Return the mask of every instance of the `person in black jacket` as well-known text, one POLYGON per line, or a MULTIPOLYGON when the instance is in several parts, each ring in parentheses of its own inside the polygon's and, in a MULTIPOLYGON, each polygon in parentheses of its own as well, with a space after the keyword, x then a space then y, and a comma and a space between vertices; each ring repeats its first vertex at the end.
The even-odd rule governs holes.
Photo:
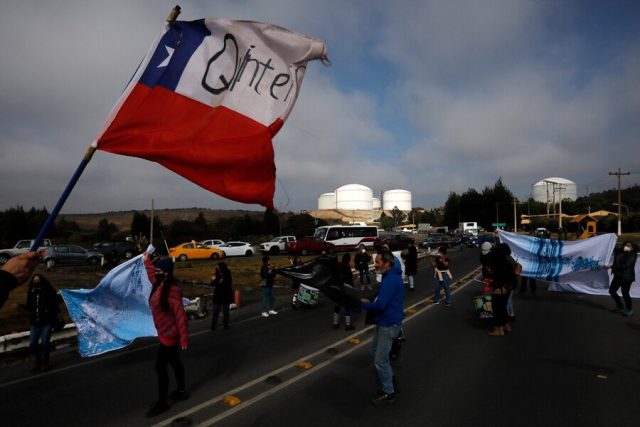
POLYGON ((39 274, 35 274, 31 279, 27 296, 26 305, 26 309, 30 314, 30 349, 35 359, 32 371, 39 371, 44 372, 49 370, 50 340, 53 326, 59 313, 58 305, 61 301, 61 297, 45 277, 39 274))
POLYGON ((613 278, 609 288, 609 292, 616 304, 616 308, 611 311, 616 313, 622 313, 622 315, 628 317, 633 315, 632 306, 632 301, 629 293, 631 285, 635 280, 635 265, 637 258, 637 250, 634 244, 629 241, 625 241, 622 247, 622 251, 616 254, 613 265, 608 265, 607 268, 613 270, 613 278), (617 293, 620 288, 626 307, 624 307, 617 293))
POLYGON ((368 289, 371 290, 371 282, 369 270, 369 263, 371 260, 371 256, 367 253, 365 248, 363 247, 355 256, 354 260, 355 264, 355 268, 358 270, 360 279, 360 291, 365 289, 364 279, 366 278, 367 286, 368 289))
POLYGON ((408 246, 408 250, 407 254, 402 254, 402 258, 404 259, 405 267, 405 274, 408 278, 409 288, 410 291, 414 291, 414 277, 417 273, 417 265, 418 261, 417 254, 418 256, 416 245, 411 241, 408 246))
POLYGON ((225 330, 230 329, 229 322, 229 311, 230 305, 234 300, 234 295, 232 285, 232 278, 231 271, 224 262, 219 262, 212 276, 212 279, 210 285, 214 287, 213 302, 213 310, 211 326, 211 330, 216 330, 220 311, 222 308, 223 316, 223 326, 225 330))
MULTIPOLYGON (((343 291, 345 284, 352 286, 354 281, 353 274, 350 263, 351 257, 349 253, 343 255, 342 259, 337 268, 337 272, 340 278, 339 285, 343 291)), ((340 316, 343 306, 340 304, 336 304, 334 308, 333 319, 333 328, 338 330, 340 322, 340 316)), ((349 307, 344 307, 345 326, 345 330, 349 331, 355 329, 351 322, 352 309, 349 307)))
POLYGON ((517 278, 515 271, 514 264, 510 258, 511 251, 509 247, 506 243, 500 243, 495 248, 492 253, 491 265, 493 270, 492 295, 492 302, 494 326, 493 330, 488 334, 491 336, 503 336, 505 332, 510 332, 510 327, 508 320, 507 304, 511 292, 515 287, 517 278))

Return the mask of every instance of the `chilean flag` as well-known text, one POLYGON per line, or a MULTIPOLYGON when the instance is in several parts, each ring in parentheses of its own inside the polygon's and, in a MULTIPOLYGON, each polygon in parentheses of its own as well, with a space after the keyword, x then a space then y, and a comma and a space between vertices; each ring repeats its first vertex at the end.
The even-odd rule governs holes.
POLYGON ((168 23, 153 45, 111 113, 103 131, 94 144, 97 149, 113 153, 144 158, 160 164, 208 190, 230 199, 246 203, 256 203, 272 209, 275 187, 275 172, 274 155, 271 139, 278 132, 295 104, 308 62, 315 59, 327 60, 326 48, 323 42, 270 24, 248 21, 236 21, 220 19, 204 19, 190 22, 180 21, 168 23))

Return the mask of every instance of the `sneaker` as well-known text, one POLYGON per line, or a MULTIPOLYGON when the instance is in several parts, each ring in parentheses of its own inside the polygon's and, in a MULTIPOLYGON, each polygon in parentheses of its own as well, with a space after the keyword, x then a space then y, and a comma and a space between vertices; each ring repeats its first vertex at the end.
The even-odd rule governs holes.
POLYGON ((272 309, 273 310, 269 310, 268 314, 273 315, 277 315, 278 313, 278 312, 272 309))
POLYGON ((354 330, 355 328, 352 324, 348 324, 345 326, 345 330, 348 331, 354 330))
POLYGON ((188 399, 189 395, 185 390, 175 390, 170 396, 171 399, 179 401, 183 401, 188 399))
POLYGON ((169 409, 169 405, 165 402, 158 402, 155 404, 147 411, 146 416, 149 417, 153 417, 167 411, 169 409))
POLYGON ((339 329, 339 324, 335 323, 336 324, 333 324, 332 328, 336 330, 339 329))
POLYGON ((410 291, 415 291, 415 288, 414 287, 410 287, 409 290, 410 291))
POLYGON ((269 317, 269 313, 265 312, 263 312, 262 311, 261 316, 266 318, 269 317))
POLYGON ((626 317, 629 317, 633 316, 633 311, 628 309, 626 309, 622 311, 622 315, 626 317))
POLYGON ((396 399, 395 393, 389 394, 379 391, 378 394, 374 395, 370 400, 373 405, 377 406, 381 406, 395 403, 396 399))

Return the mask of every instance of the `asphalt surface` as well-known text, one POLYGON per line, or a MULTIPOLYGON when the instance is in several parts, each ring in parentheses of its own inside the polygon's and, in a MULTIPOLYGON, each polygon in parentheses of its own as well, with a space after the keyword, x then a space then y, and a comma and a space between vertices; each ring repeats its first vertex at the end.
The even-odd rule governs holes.
MULTIPOLYGON (((394 366, 399 383, 398 401, 393 405, 377 408, 367 401, 376 389, 376 375, 369 352, 363 314, 355 319, 356 331, 334 330, 330 327, 333 305, 325 298, 316 308, 291 310, 283 298, 281 314, 265 319, 258 317, 258 306, 248 306, 232 313, 232 330, 208 331, 208 319, 191 322, 191 346, 183 356, 191 398, 173 404, 169 412, 149 420, 144 414, 156 397, 156 378, 153 370, 156 346, 155 339, 143 339, 124 350, 90 359, 81 359, 73 349, 59 350, 52 355, 53 370, 43 374, 30 374, 27 360, 0 369, 0 411, 4 425, 92 426, 183 425, 212 424, 226 426, 343 426, 352 425, 409 426, 512 426, 569 425, 592 426, 637 426, 640 416, 637 393, 640 380, 640 324, 638 317, 626 318, 608 312, 612 304, 608 298, 548 292, 540 285, 537 295, 515 295, 516 320, 512 333, 504 337, 487 337, 491 320, 477 320, 470 301, 481 286, 473 281, 456 290, 451 308, 419 302, 432 293, 432 277, 424 262, 419 272, 416 292, 407 293, 407 306, 418 303, 415 313, 408 313, 404 328, 408 340, 394 366), (221 403, 223 396, 239 396, 242 403, 232 407, 221 403), (296 364, 306 359, 313 362, 311 369, 299 368, 296 364), (360 344, 345 344, 349 337, 361 338, 360 344)), ((469 275, 478 267, 479 250, 450 253, 456 280, 469 275)))

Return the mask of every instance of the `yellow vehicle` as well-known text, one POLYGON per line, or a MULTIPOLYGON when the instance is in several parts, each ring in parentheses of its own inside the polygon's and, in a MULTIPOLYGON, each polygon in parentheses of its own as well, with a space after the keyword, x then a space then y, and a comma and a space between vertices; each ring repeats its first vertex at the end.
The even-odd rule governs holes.
POLYGON ((193 242, 188 242, 169 248, 169 255, 175 259, 181 261, 185 261, 189 259, 216 259, 224 257, 224 252, 218 248, 205 246, 201 243, 193 242))

